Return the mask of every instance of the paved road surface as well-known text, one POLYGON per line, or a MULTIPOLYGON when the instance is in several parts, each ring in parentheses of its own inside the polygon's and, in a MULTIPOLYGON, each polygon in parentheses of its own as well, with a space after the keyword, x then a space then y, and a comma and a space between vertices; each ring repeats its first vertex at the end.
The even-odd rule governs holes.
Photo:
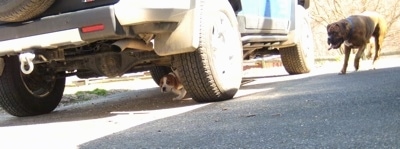
MULTIPOLYGON (((336 75, 341 66, 337 64, 326 65, 310 74, 289 76, 280 67, 272 72, 263 72, 267 75, 256 75, 248 77, 235 99, 223 102, 204 104, 195 103, 189 98, 183 101, 173 101, 169 100, 175 95, 164 95, 159 93, 158 89, 150 86, 146 89, 136 89, 106 98, 60 108, 51 114, 26 118, 16 118, 6 115, 0 115, 0 148, 400 148, 400 142, 400 75, 399 58, 388 59, 378 70, 363 70, 359 72, 352 72, 346 75, 336 75), (383 65, 390 67, 383 69, 383 65)), ((143 81, 143 85, 151 83, 143 81)))

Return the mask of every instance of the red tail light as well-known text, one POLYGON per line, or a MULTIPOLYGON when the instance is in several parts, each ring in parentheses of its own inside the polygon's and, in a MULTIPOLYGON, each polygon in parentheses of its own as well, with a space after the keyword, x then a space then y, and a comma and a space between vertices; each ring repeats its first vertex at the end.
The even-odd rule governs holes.
POLYGON ((104 30, 105 26, 102 24, 95 24, 97 25, 86 26, 81 28, 82 32, 84 33, 88 33, 93 32, 100 31, 104 30))

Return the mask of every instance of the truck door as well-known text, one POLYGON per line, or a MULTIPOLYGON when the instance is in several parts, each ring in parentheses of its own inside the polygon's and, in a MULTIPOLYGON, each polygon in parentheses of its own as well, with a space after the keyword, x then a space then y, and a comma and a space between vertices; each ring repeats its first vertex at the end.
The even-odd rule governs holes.
POLYGON ((238 17, 240 29, 241 34, 280 34, 280 35, 284 34, 288 34, 290 27, 290 22, 292 14, 293 9, 296 1, 292 0, 242 0, 242 11, 238 12, 238 17))

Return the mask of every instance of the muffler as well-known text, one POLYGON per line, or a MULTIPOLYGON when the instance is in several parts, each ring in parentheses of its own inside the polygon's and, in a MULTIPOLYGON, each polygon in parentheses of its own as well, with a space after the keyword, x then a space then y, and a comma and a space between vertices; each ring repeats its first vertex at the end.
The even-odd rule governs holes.
POLYGON ((124 40, 120 40, 112 44, 113 48, 113 49, 117 49, 120 52, 124 51, 126 49, 131 49, 147 51, 153 51, 153 44, 152 42, 146 43, 142 40, 134 39, 122 39, 124 40))

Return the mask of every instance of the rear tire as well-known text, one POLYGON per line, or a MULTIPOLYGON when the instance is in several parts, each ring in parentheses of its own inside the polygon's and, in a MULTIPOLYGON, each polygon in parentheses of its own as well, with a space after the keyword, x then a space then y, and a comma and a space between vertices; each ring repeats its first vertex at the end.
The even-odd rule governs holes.
POLYGON ((39 69, 41 68, 35 66, 34 70, 31 74, 27 75, 23 74, 20 70, 20 64, 19 60, 17 56, 12 56, 10 57, 4 57, 4 61, 5 65, 2 75, 0 77, 0 104, 6 112, 12 115, 20 117, 38 115, 48 113, 54 110, 58 105, 63 95, 65 84, 65 78, 55 78, 55 76, 49 75, 44 74, 45 70, 39 69))
POLYGON ((291 47, 280 49, 281 57, 283 65, 286 71, 290 74, 298 74, 309 73, 311 69, 309 65, 306 61, 310 61, 306 59, 309 59, 302 49, 297 46, 293 46, 295 47, 291 47))
POLYGON ((152 77, 152 78, 157 85, 159 85, 160 81, 161 78, 165 75, 171 72, 172 72, 171 68, 166 66, 156 66, 150 69, 150 73, 152 77))
POLYGON ((173 65, 177 70, 181 78, 183 84, 185 88, 194 100, 198 102, 209 102, 220 101, 230 99, 235 95, 239 88, 242 78, 242 71, 243 51, 235 15, 228 1, 221 1, 209 0, 207 1, 202 1, 200 16, 199 46, 195 52, 181 54, 174 57, 173 65))
POLYGON ((314 65, 314 46, 312 33, 307 12, 302 6, 297 5, 296 10, 296 18, 295 37, 294 41, 296 45, 291 47, 283 48, 279 49, 281 56, 282 62, 284 67, 289 74, 298 74, 309 73, 313 69, 314 65))
POLYGON ((37 16, 38 15, 42 13, 50 7, 54 2, 54 0, 0 0, 0 21, 9 22, 18 22, 27 20, 37 16))

